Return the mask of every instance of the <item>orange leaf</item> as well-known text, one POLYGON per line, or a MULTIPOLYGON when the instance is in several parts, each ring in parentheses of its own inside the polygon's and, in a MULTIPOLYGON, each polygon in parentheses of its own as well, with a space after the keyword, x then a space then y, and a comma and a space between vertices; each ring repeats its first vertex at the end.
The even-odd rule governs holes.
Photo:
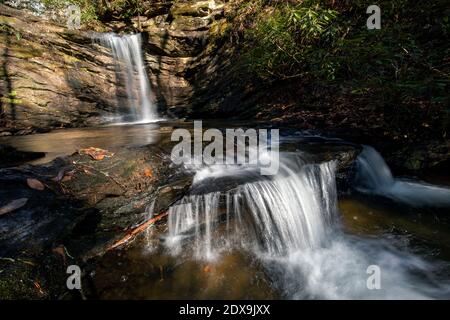
POLYGON ((209 273, 211 271, 211 267, 208 265, 206 265, 203 270, 205 273, 209 273))
POLYGON ((37 190, 42 191, 46 188, 45 187, 43 183, 36 179, 30 178, 28 178, 27 181, 28 186, 33 189, 37 190))
POLYGON ((17 199, 10 202, 6 205, 2 207, 0 207, 0 216, 8 213, 18 209, 22 207, 27 203, 28 199, 26 198, 20 198, 22 199, 17 199))
POLYGON ((144 175, 147 177, 152 177, 153 175, 152 169, 150 168, 146 168, 144 171, 144 175))
POLYGON ((45 295, 44 291, 43 291, 41 286, 37 280, 33 282, 33 283, 35 287, 38 291, 41 296, 45 295))
POLYGON ((98 148, 92 147, 89 148, 81 149, 77 152, 80 154, 84 154, 88 155, 93 159, 98 161, 102 160, 106 157, 111 157, 115 154, 109 152, 106 150, 98 148))

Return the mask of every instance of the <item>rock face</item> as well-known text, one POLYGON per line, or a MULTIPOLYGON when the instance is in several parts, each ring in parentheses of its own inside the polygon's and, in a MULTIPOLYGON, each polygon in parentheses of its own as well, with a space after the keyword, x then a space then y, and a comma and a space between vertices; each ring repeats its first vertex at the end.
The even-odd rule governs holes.
POLYGON ((8 132, 16 134, 20 134, 60 127, 72 127, 92 125, 100 122, 103 116, 113 114, 116 106, 116 95, 120 88, 117 89, 113 63, 107 52, 94 45, 88 34, 83 32, 71 33, 67 28, 50 23, 18 10, 0 4, 0 27, 1 31, 0 54, 0 134, 4 135, 8 132))
MULTIPOLYGON (((64 26, 45 20, 45 14, 38 18, 27 11, 0 5, 1 42, 0 46, 2 65, 0 77, 1 110, 0 135, 25 134, 60 127, 77 127, 94 125, 102 122, 103 117, 113 115, 117 107, 116 97, 124 95, 124 90, 116 80, 113 63, 106 49, 93 44, 89 34, 83 31, 71 32, 64 26)), ((145 56, 150 80, 160 113, 181 117, 203 113, 203 117, 216 118, 217 107, 233 86, 230 65, 230 55, 226 47, 220 42, 227 29, 225 14, 228 4, 216 1, 143 1, 143 15, 126 20, 114 11, 104 13, 105 29, 123 33, 142 31, 145 56)))
POLYGON ((61 292, 65 292, 65 271, 70 260, 76 264, 103 253, 113 244, 128 235, 129 231, 156 215, 164 211, 184 194, 192 182, 191 176, 182 172, 172 165, 168 156, 159 146, 143 147, 117 150, 102 160, 95 160, 90 156, 81 152, 68 157, 56 159, 47 165, 0 169, 0 257, 9 257, 0 261, 0 267, 3 271, 0 281, 0 299, 15 298, 57 298, 61 292), (38 289, 25 279, 34 279, 43 290, 38 289))
MULTIPOLYGON (((1 102, 0 135, 25 134, 60 127, 77 127, 94 125, 102 122, 103 117, 113 115, 117 106, 116 97, 124 95, 124 89, 117 83, 112 59, 106 49, 92 43, 89 33, 81 31, 71 32, 64 26, 49 21, 45 14, 37 17, 28 10, 19 10, 0 4, 1 50, 0 88, 1 102)), ((203 113, 204 118, 216 118, 214 105, 219 104, 232 86, 229 51, 220 42, 227 29, 225 14, 228 4, 217 1, 143 1, 143 12, 140 17, 125 18, 112 9, 103 13, 104 30, 122 33, 131 33, 141 31, 144 39, 143 48, 150 80, 160 113, 181 117, 203 113)))
MULTIPOLYGON (((216 43, 216 39, 225 31, 227 23, 224 14, 226 6, 222 3, 217 1, 181 1, 172 4, 165 13, 147 19, 140 24, 147 39, 145 49, 147 53, 146 58, 150 71, 150 79, 157 95, 159 103, 168 109, 168 112, 178 116, 186 116, 194 113, 195 104, 203 99, 202 92, 205 86, 213 90, 212 82, 219 65, 224 61, 217 60, 219 47, 216 43)), ((213 117, 213 115, 205 115, 205 117, 213 117)))
MULTIPOLYGON (((235 2, 215 0, 208 1, 190 0, 173 2, 162 15, 161 12, 154 16, 143 18, 140 25, 147 40, 145 48, 147 61, 150 72, 150 78, 160 106, 169 114, 178 117, 205 118, 228 118, 232 116, 243 115, 258 97, 255 88, 259 87, 258 79, 249 78, 249 74, 243 74, 242 69, 237 63, 237 46, 231 43, 229 18, 233 15, 235 2)), ((138 24, 134 18, 134 28, 138 28, 138 24)))

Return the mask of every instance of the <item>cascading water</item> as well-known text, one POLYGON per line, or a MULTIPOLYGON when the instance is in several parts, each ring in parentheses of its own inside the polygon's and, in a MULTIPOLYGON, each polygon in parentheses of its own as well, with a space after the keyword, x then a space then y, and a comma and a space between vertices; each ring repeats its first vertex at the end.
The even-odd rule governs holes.
MULTIPOLYGON (((265 251, 273 255, 280 255, 292 250, 318 247, 328 239, 326 235, 333 228, 336 210, 336 193, 333 162, 316 165, 301 165, 301 159, 291 155, 290 159, 285 159, 281 166, 279 174, 271 178, 267 177, 258 181, 241 185, 227 192, 214 192, 198 195, 192 195, 185 198, 176 206, 171 207, 169 211, 169 228, 172 242, 180 235, 194 229, 197 242, 201 238, 200 246, 196 246, 198 255, 209 258, 213 257, 214 240, 211 236, 211 232, 221 215, 228 220, 226 233, 246 231, 241 238, 248 246, 258 247, 260 251, 265 251), (301 170, 296 174, 293 170, 301 166, 301 170), (230 224, 232 218, 234 223, 230 224)), ((244 170, 240 173, 250 178, 258 173, 244 170)), ((227 176, 225 170, 222 177, 227 176)))
POLYGON ((120 122, 139 122, 143 123, 150 122, 157 120, 157 116, 155 107, 151 101, 151 89, 144 63, 141 47, 142 43, 141 35, 137 34, 120 36, 111 32, 107 34, 103 34, 97 37, 98 41, 103 45, 111 49, 114 58, 116 62, 116 74, 119 82, 124 83, 126 91, 126 99, 119 99, 119 103, 120 109, 125 111, 120 112, 120 122))
POLYGON ((449 297, 450 284, 443 282, 435 282, 432 275, 435 267, 416 256, 398 251, 382 240, 371 240, 347 235, 342 231, 337 208, 337 196, 335 180, 335 163, 307 164, 297 153, 281 153, 280 158, 280 169, 278 175, 271 177, 258 176, 258 170, 238 170, 234 167, 211 167, 198 170, 191 193, 169 209, 169 231, 165 242, 173 254, 188 253, 181 247, 193 245, 197 259, 216 260, 224 250, 244 250, 258 259, 266 268, 276 287, 288 298, 361 299, 404 299, 449 297), (381 269, 381 290, 369 290, 367 286, 367 268, 373 264, 381 269), (251 182, 234 185, 229 183, 230 178, 251 182), (213 190, 224 190, 197 193, 196 190, 208 190, 208 186, 213 190), (214 171, 209 179, 204 170, 214 171))
POLYGON ((450 189, 425 183, 421 183, 398 179, 394 178, 389 168, 380 154, 373 147, 365 146, 363 151, 358 158, 357 163, 356 190, 363 192, 375 194, 388 197, 411 205, 419 206, 423 205, 432 206, 450 206, 450 189))

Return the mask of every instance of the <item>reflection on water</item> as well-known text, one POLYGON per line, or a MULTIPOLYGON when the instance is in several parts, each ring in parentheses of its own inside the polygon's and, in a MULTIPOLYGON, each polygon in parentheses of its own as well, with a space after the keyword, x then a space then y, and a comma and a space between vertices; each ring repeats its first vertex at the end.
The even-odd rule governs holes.
MULTIPOLYGON (((435 272, 440 264, 432 265, 418 257, 423 257, 430 261, 450 261, 449 232, 449 225, 415 215, 406 215, 385 204, 376 204, 357 197, 345 196, 339 202, 346 240, 339 238, 321 251, 312 252, 308 250, 298 251, 286 257, 287 261, 263 261, 245 250, 227 249, 220 254, 220 258, 212 261, 197 259, 194 254, 195 247, 186 247, 182 253, 174 255, 159 242, 159 237, 153 237, 155 244, 152 250, 145 250, 147 240, 141 237, 129 247, 109 253, 97 265, 95 271, 91 274, 98 298, 105 299, 249 299, 312 298, 319 296, 326 298, 345 298, 342 292, 346 287, 350 298, 378 297, 380 293, 361 289, 358 296, 350 294, 357 287, 363 288, 365 284, 367 262, 359 260, 363 251, 372 263, 383 265, 397 265, 398 271, 382 268, 384 273, 382 281, 384 296, 392 299, 405 298, 424 298, 416 289, 420 277, 428 277, 427 272, 435 272), (414 279, 395 278, 389 275, 403 275, 404 268, 414 268, 425 271, 414 279), (307 272, 308 278, 301 278, 305 267, 318 272, 307 272), (392 254, 391 245, 404 252, 392 254), (280 263, 291 265, 288 269, 279 267, 280 263), (286 289, 296 293, 288 296, 284 293, 286 289), (404 286, 405 281, 412 285, 409 289, 404 286), (361 263, 361 268, 354 268, 357 263, 361 263), (348 279, 361 281, 350 283, 348 279), (340 261, 339 265, 332 261, 340 261), (407 254, 413 252, 418 255, 407 254)), ((213 232, 213 237, 221 237, 226 235, 223 225, 213 232)), ((448 270, 446 275, 440 275, 448 279, 448 270)))
POLYGON ((120 251, 107 254, 91 275, 96 288, 97 298, 106 299, 275 299, 279 298, 275 290, 271 288, 268 278, 258 263, 242 252, 229 252, 221 256, 220 260, 213 262, 206 262, 193 259, 188 256, 173 256, 162 250, 151 253, 142 250, 143 243, 136 242, 132 247, 127 250, 120 251))
MULTIPOLYGON (((189 130, 193 130, 193 123, 188 121, 169 120, 152 123, 132 123, 114 124, 106 126, 86 128, 60 129, 46 133, 21 136, 16 136, 0 137, 0 144, 4 144, 12 146, 21 151, 46 152, 46 157, 28 162, 32 164, 39 164, 46 163, 58 157, 72 154, 80 148, 94 147, 111 150, 115 148, 127 146, 138 146, 158 143, 162 141, 170 140, 170 136, 175 128, 185 128, 189 130)), ((229 128, 249 125, 244 122, 235 122, 232 124, 225 124, 221 121, 204 121, 204 127, 214 127, 218 128, 225 127, 229 128)))
POLYGON ((33 164, 47 163, 57 157, 71 154, 82 148, 94 147, 111 150, 118 147, 127 146, 133 146, 153 144, 158 142, 160 137, 160 132, 167 128, 158 124, 144 124, 140 125, 117 125, 93 128, 67 129, 57 130, 47 133, 22 136, 8 137, 4 137, 0 138, 0 144, 8 144, 21 151, 45 152, 46 156, 31 162, 33 164))
POLYGON ((450 225, 443 215, 448 215, 448 209, 439 211, 417 209, 411 210, 404 207, 396 207, 386 203, 377 202, 372 199, 361 197, 354 197, 344 196, 339 202, 339 206, 344 227, 347 233, 365 236, 392 238, 393 240, 397 240, 397 245, 402 244, 411 247, 410 249, 419 251, 426 256, 431 256, 450 261, 450 225))

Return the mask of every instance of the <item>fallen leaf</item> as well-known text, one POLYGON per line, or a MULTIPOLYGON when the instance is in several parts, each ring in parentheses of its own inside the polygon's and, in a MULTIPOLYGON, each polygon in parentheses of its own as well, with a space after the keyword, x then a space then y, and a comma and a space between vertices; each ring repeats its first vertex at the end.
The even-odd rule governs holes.
POLYGON ((71 174, 65 175, 61 181, 64 182, 70 181, 72 179, 73 175, 73 173, 71 174))
POLYGON ((152 169, 150 168, 146 168, 144 171, 144 175, 147 177, 152 177, 153 175, 152 169))
POLYGON ((46 188, 45 187, 43 183, 36 179, 30 178, 28 178, 27 181, 28 186, 33 189, 37 190, 42 191, 46 188))
POLYGON ((65 174, 65 170, 63 169, 61 169, 58 173, 56 177, 52 178, 52 181, 59 182, 62 180, 65 174))
POLYGON ((41 290, 41 287, 38 281, 34 281, 34 285, 36 289, 41 290))
POLYGON ((0 208, 0 216, 8 213, 18 209, 22 207, 27 203, 28 199, 26 198, 21 198, 12 201, 6 205, 0 208))
POLYGON ((66 172, 64 172, 64 174, 61 179, 60 182, 65 182, 70 181, 73 177, 75 173, 73 169, 72 171, 66 172))
POLYGON ((39 295, 44 296, 45 294, 45 292, 43 291, 41 286, 37 280, 33 282, 35 287, 38 291, 39 295))
POLYGON ((211 271, 211 267, 208 265, 206 265, 203 270, 205 273, 209 273, 211 271))
POLYGON ((106 157, 111 157, 115 154, 106 150, 98 148, 92 147, 89 148, 81 149, 77 152, 80 154, 84 154, 88 155, 93 159, 99 161, 103 160, 106 157))

